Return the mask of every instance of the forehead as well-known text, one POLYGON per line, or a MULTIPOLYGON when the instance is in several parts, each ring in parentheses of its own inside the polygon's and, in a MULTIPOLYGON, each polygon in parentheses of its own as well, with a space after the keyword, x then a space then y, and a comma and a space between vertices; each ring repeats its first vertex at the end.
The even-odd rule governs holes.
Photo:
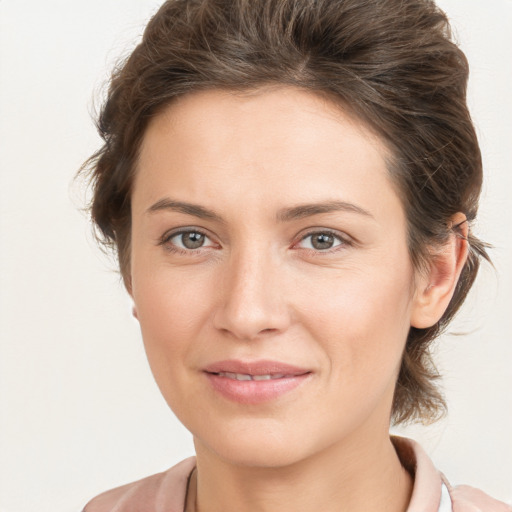
POLYGON ((376 199, 374 194, 387 188, 388 194, 379 194, 384 201, 394 195, 387 167, 389 153, 384 143, 361 122, 340 105, 322 96, 295 87, 275 87, 241 93, 225 90, 212 90, 197 92, 180 97, 149 122, 141 148, 136 178, 134 200, 144 197, 146 202, 159 200, 162 194, 182 194, 197 202, 233 199, 243 194, 247 205, 250 200, 269 205, 279 202, 303 202, 329 199, 344 200, 348 198, 369 203, 376 199))
POLYGON ((318 138, 327 138, 336 130, 335 136, 339 139, 340 122, 344 127, 344 140, 353 135, 366 140, 369 145, 378 146, 378 150, 387 153, 388 151, 384 142, 368 125, 360 120, 347 105, 328 94, 280 84, 274 84, 246 90, 214 89, 193 92, 177 97, 153 118, 147 127, 145 141, 149 132, 174 129, 177 133, 193 130, 196 137, 214 135, 218 138, 225 136, 233 136, 261 138, 266 134, 268 139, 275 139, 276 135, 280 142, 287 138, 314 140, 318 138))

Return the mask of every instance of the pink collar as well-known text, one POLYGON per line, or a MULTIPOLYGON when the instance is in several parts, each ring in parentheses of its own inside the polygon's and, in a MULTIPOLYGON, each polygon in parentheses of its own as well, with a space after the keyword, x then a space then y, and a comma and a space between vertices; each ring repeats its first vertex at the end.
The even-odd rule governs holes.
MULTIPOLYGON (((477 489, 466 486, 451 487, 445 478, 434 466, 431 460, 418 443, 407 438, 392 436, 391 439, 401 462, 414 478, 414 484, 411 500, 406 512, 439 512, 441 500, 442 484, 448 489, 453 506, 453 512, 512 512, 512 507, 496 500, 477 489)), ((83 512, 183 512, 189 478, 196 464, 195 457, 189 457, 167 471, 106 492, 92 500, 85 508, 83 512)))
MULTIPOLYGON (((443 481, 443 477, 435 467, 429 457, 417 442, 403 437, 392 436, 391 439, 394 445, 402 465, 410 472, 414 479, 413 491, 407 512, 438 512, 441 499, 441 488, 443 481)), ((448 488, 450 486, 445 482, 448 488)))

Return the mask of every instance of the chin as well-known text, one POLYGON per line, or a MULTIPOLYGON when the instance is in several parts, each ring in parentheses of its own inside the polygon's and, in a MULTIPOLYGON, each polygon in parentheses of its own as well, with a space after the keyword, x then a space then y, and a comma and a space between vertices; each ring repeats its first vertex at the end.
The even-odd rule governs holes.
POLYGON ((233 465, 247 467, 274 468, 290 466, 297 462, 302 458, 300 453, 295 449, 280 445, 271 442, 267 443, 263 439, 259 439, 257 443, 247 443, 241 442, 231 443, 227 446, 212 447, 218 457, 222 458, 226 462, 233 465))
POLYGON ((253 422, 252 425, 239 426, 239 428, 225 428, 218 431, 210 429, 206 436, 194 435, 194 443, 198 454, 209 452, 223 460, 227 463, 239 466, 268 468, 289 466, 308 456, 307 447, 304 442, 290 434, 290 429, 273 428, 266 422, 253 422))

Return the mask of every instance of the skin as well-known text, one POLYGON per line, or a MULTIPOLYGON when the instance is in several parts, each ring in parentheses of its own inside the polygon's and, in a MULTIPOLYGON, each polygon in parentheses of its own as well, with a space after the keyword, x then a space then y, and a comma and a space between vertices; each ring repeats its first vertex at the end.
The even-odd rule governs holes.
POLYGON ((184 95, 151 121, 143 140, 132 197, 132 238, 129 286, 153 374, 169 406, 194 436, 198 466, 191 486, 190 509, 205 511, 341 511, 405 511, 412 488, 411 478, 401 466, 388 436, 393 392, 409 326, 425 327, 440 318, 450 299, 467 251, 464 240, 454 236, 433 261, 429 272, 417 273, 411 263, 406 242, 407 224, 402 204, 388 176, 386 146, 359 122, 334 105, 309 92, 287 86, 243 94, 214 90, 184 95), (203 371, 205 365, 224 359, 271 359, 306 368, 311 372, 301 385, 276 399, 260 404, 243 404, 226 399, 211 387, 203 371), (279 219, 279 213, 301 204, 345 202, 344 208, 279 219), (176 229, 206 234, 199 248, 187 249, 176 229), (213 218, 170 207, 170 201, 195 204, 216 214, 213 218), (328 248, 313 245, 312 230, 317 236, 329 231, 328 248))

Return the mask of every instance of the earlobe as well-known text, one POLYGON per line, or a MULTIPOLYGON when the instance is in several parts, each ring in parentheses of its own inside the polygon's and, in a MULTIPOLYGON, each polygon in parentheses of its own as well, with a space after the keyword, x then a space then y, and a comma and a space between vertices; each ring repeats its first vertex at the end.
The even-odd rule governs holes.
POLYGON ((438 322, 447 308, 454 293, 459 278, 468 256, 468 223, 465 215, 459 212, 453 216, 449 225, 450 235, 449 240, 441 247, 435 250, 430 259, 428 270, 418 278, 411 316, 411 326, 418 328, 429 328, 438 322))
MULTIPOLYGON (((133 302, 133 300, 134 300, 132 287, 132 283, 131 274, 127 274, 129 275, 123 275, 123 280, 127 291, 133 302)), ((132 315, 137 321, 138 319, 138 315, 137 311, 136 306, 134 303, 132 306, 132 315)))

